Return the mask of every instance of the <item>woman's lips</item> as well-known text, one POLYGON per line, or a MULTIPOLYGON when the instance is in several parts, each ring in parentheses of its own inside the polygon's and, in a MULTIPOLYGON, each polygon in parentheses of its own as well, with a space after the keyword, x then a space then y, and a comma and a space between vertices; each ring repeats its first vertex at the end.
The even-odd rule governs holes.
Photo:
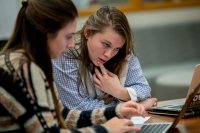
POLYGON ((99 62, 103 64, 106 62, 106 61, 100 58, 98 58, 99 62))

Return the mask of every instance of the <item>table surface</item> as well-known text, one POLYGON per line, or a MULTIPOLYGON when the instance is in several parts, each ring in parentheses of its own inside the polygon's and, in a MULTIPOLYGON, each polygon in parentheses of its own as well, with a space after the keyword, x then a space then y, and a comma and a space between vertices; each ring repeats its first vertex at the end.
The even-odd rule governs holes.
MULTIPOLYGON (((196 116, 194 117, 183 119, 181 119, 176 127, 176 130, 173 131, 176 133, 200 133, 200 116, 196 116)), ((156 115, 150 114, 151 118, 147 121, 148 123, 161 122, 174 122, 172 121, 176 118, 172 116, 156 115)), ((183 102, 186 99, 178 99, 174 100, 170 100, 158 102, 158 106, 163 105, 164 105, 176 102, 179 103, 183 102)))

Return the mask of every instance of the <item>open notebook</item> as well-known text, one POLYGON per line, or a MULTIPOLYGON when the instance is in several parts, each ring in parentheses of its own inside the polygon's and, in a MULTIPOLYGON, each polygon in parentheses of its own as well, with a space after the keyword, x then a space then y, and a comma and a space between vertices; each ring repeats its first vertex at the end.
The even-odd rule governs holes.
MULTIPOLYGON (((184 102, 178 104, 176 103, 171 103, 167 105, 161 106, 153 107, 148 110, 149 113, 156 114, 161 114, 166 115, 177 116, 178 114, 181 110, 183 106, 185 101, 182 101, 184 102)), ((192 100, 190 104, 189 104, 185 113, 183 116, 185 118, 197 115, 200 115, 200 91, 198 91, 192 98, 192 100)), ((198 64, 197 66, 196 64, 194 71, 190 86, 188 90, 188 93, 186 97, 186 101, 188 99, 190 94, 193 92, 194 88, 200 84, 200 64, 198 64)))
POLYGON ((172 131, 176 129, 176 126, 180 120, 184 115, 185 113, 190 107, 193 102, 193 99, 196 94, 197 96, 197 94, 200 90, 200 84, 198 84, 191 92, 187 97, 187 98, 185 102, 185 103, 172 123, 147 123, 143 124, 143 125, 140 131, 136 133, 161 133, 174 132, 172 131))

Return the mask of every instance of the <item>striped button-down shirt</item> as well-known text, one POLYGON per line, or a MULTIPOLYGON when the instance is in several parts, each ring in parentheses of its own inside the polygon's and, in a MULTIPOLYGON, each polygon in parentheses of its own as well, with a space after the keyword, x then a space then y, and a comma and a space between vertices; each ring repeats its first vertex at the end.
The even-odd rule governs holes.
MULTIPOLYGON (((52 61, 53 65, 53 69, 55 82, 57 86, 60 97, 64 105, 70 108, 75 109, 80 109, 85 110, 89 109, 100 108, 113 105, 117 103, 114 102, 110 103, 112 104, 105 105, 103 100, 100 100, 96 98, 91 98, 93 97, 89 96, 81 80, 81 76, 80 74, 79 67, 77 64, 77 60, 72 58, 69 58, 69 54, 65 53, 63 56, 58 59, 56 59, 52 61)), ((124 87, 127 89, 130 96, 132 100, 138 101, 142 101, 150 97, 151 97, 151 89, 146 79, 143 74, 139 61, 137 57, 133 55, 131 55, 128 61, 128 67, 127 74, 125 78, 124 87)))

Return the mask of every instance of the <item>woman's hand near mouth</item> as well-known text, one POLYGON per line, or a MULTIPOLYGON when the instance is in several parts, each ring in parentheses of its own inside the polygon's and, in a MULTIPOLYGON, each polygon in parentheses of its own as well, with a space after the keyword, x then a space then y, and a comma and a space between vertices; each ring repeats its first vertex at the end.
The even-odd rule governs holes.
POLYGON ((94 86, 99 89, 100 89, 104 92, 109 94, 121 100, 128 101, 126 100, 130 100, 130 97, 128 93, 127 89, 126 89, 122 86, 118 77, 118 76, 107 70, 103 65, 103 64, 98 63, 100 68, 100 72, 97 68, 95 68, 95 72, 93 76, 94 86))

